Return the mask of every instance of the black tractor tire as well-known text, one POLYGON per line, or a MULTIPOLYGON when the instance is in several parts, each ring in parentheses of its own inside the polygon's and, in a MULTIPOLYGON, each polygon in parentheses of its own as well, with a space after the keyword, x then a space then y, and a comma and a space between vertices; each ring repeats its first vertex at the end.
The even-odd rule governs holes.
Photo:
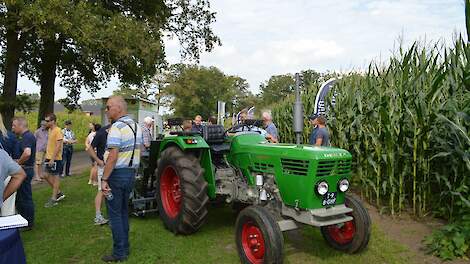
POLYGON ((260 263, 278 264, 283 263, 283 252, 284 240, 283 235, 275 219, 272 215, 266 208, 258 206, 248 206, 239 213, 236 222, 236 241, 237 249, 241 262, 245 264, 260 263))
POLYGON ((161 153, 156 171, 157 179, 157 185, 156 195, 160 216, 166 228, 176 234, 181 234, 188 235, 194 233, 199 230, 206 220, 208 213, 208 207, 209 199, 207 193, 207 183, 204 178, 204 172, 200 165, 198 160, 194 155, 184 152, 177 147, 169 147, 161 153))
POLYGON ((367 247, 370 238, 371 230, 371 220, 367 210, 362 204, 361 201, 353 196, 346 195, 345 202, 346 207, 353 209, 353 212, 347 214, 353 217, 353 220, 347 223, 336 225, 321 227, 321 232, 325 240, 332 248, 351 254, 359 253, 367 247), (355 230, 352 233, 351 230, 355 230))

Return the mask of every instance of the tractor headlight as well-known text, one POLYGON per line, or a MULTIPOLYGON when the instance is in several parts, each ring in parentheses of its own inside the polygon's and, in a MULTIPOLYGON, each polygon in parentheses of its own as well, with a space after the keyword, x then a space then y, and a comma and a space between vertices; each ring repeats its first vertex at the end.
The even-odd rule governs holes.
POLYGON ((318 183, 317 182, 316 189, 317 193, 323 196, 324 195, 328 192, 328 186, 327 182, 323 181, 322 181, 318 183))
POLYGON ((338 185, 338 189, 342 192, 346 192, 349 188, 349 181, 347 179, 343 179, 339 181, 338 185))

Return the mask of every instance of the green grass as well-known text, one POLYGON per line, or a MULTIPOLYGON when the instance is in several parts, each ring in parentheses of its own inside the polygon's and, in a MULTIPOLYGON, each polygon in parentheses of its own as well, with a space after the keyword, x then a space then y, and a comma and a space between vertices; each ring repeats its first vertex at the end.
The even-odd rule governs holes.
MULTIPOLYGON (((48 186, 39 186, 33 190, 33 197, 36 204, 36 225, 33 231, 26 232, 21 235, 23 240, 28 263, 101 263, 100 257, 110 252, 112 245, 111 234, 109 226, 95 226, 91 223, 94 216, 93 198, 96 192, 95 187, 86 184, 88 177, 88 172, 84 172, 81 176, 69 178, 62 182, 61 188, 67 196, 59 205, 53 208, 42 207, 52 191, 48 186)), ((131 254, 127 263, 239 263, 234 237, 235 215, 229 207, 222 208, 211 208, 208 221, 198 233, 190 236, 176 236, 166 230, 157 215, 153 215, 142 218, 131 217, 130 232, 131 254)), ((361 254, 355 255, 349 255, 333 250, 326 245, 317 229, 307 227, 300 230, 285 234, 285 263, 407 263, 410 252, 401 245, 390 240, 374 226, 369 248, 361 254)))

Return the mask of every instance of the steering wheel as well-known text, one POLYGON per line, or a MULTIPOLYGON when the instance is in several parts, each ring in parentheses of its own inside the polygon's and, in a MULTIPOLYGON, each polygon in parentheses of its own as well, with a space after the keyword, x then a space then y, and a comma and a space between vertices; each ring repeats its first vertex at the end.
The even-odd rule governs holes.
POLYGON ((255 125, 251 125, 243 123, 242 124, 238 124, 231 127, 224 132, 227 133, 232 133, 243 132, 245 127, 249 130, 246 131, 252 132, 256 132, 260 134, 261 134, 261 131, 257 130, 252 131, 252 129, 254 126, 255 125), (242 131, 236 131, 241 128, 242 128, 242 131))

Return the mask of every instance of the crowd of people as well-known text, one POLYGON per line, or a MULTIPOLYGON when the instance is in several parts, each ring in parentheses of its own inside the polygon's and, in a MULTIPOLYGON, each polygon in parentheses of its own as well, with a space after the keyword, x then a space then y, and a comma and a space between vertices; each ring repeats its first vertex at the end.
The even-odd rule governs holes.
MULTIPOLYGON (((308 141, 310 145, 321 146, 330 146, 329 133, 326 124, 326 117, 320 114, 313 114, 308 117, 309 123, 313 127, 308 141)), ((257 124, 249 126, 250 131, 257 131, 265 137, 270 143, 279 143, 279 135, 278 130, 269 111, 265 111, 261 113, 262 121, 262 125, 257 124)), ((202 129, 205 124, 210 125, 217 124, 217 119, 213 116, 208 117, 207 122, 204 122, 201 115, 196 115, 194 120, 183 120, 182 127, 184 131, 198 132, 202 134, 202 129)), ((239 124, 245 123, 249 118, 248 109, 244 109, 240 111, 237 122, 239 124)), ((235 131, 241 132, 249 128, 244 127, 240 127, 235 131)))
MULTIPOLYGON (((146 117, 143 124, 139 125, 127 114, 127 104, 121 96, 111 96, 106 103, 106 113, 111 124, 102 127, 98 124, 90 124, 90 131, 85 142, 85 148, 91 159, 91 169, 88 184, 97 185, 98 189, 95 198, 95 213, 94 224, 99 225, 106 224, 109 220, 113 239, 113 248, 111 254, 102 257, 102 261, 111 262, 126 260, 129 254, 129 235, 128 200, 134 184, 136 171, 139 166, 141 155, 148 154, 148 149, 153 138, 154 119, 150 117, 146 117), (105 200, 109 219, 104 218, 101 209, 105 200)), ((73 146, 77 143, 77 139, 72 129, 72 124, 70 120, 65 121, 63 130, 58 127, 56 114, 50 113, 41 121, 40 126, 33 134, 28 128, 28 121, 22 117, 15 117, 11 126, 13 130, 7 131, 0 114, 0 182, 11 176, 7 185, 0 184, 0 190, 3 194, 0 205, 12 194, 16 192, 16 209, 28 222, 28 226, 24 229, 31 230, 34 226, 34 204, 31 185, 32 180, 44 181, 48 183, 52 190, 51 196, 44 206, 47 208, 55 206, 66 197, 59 187, 61 178, 71 175, 71 164, 73 152, 73 146)), ((329 146, 329 137, 325 118, 317 113, 309 117, 310 124, 314 127, 308 140, 310 144, 320 146, 329 146)), ((260 132, 271 143, 279 143, 279 134, 270 112, 262 112, 262 123, 250 128, 260 132)), ((204 126, 218 123, 216 118, 211 116, 205 123, 198 114, 193 120, 184 120, 183 125, 184 131, 202 132, 204 126)), ((248 121, 248 111, 241 111, 238 122, 242 124, 248 121)))

